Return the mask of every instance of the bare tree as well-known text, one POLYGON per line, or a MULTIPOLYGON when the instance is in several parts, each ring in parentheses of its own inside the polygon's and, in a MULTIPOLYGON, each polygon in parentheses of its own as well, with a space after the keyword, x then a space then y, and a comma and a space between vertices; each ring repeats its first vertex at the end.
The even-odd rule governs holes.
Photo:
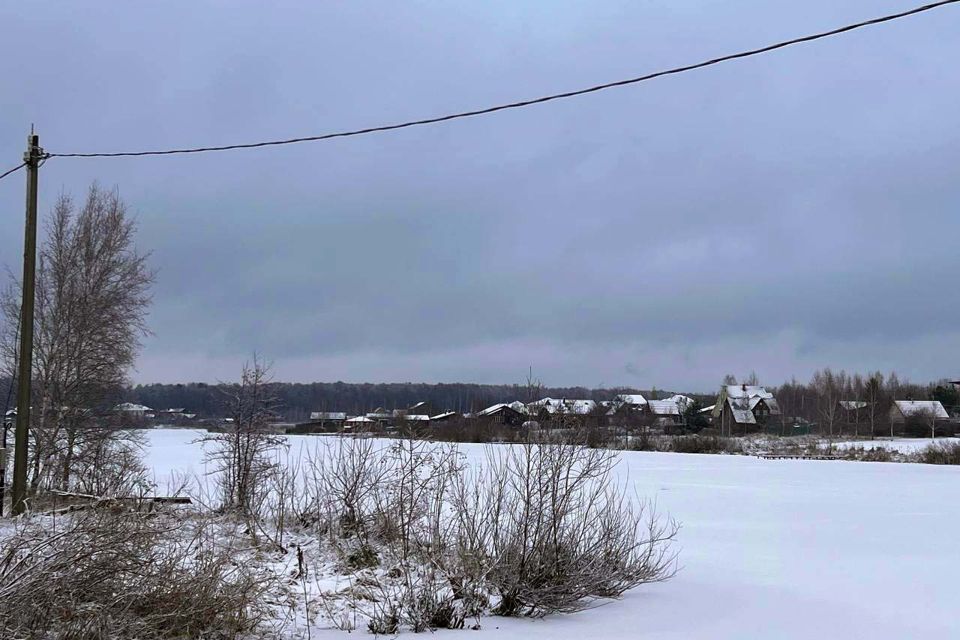
MULTIPOLYGON (((839 402, 846 383, 847 376, 845 372, 834 373, 831 369, 827 368, 823 370, 815 372, 811 381, 811 385, 816 393, 818 415, 827 428, 829 437, 834 435, 834 427, 839 416, 839 402)), ((823 423, 820 431, 823 433, 823 423)))
POLYGON ((246 517, 255 519, 267 480, 276 468, 275 452, 285 442, 282 436, 272 433, 268 429, 268 421, 275 416, 277 401, 270 388, 270 367, 255 355, 251 363, 244 363, 239 384, 221 386, 230 417, 222 432, 208 435, 202 440, 207 447, 206 457, 218 474, 217 479, 222 493, 223 509, 237 512, 246 517))
POLYGON ((917 414, 919 416, 930 430, 930 435, 931 439, 936 439, 936 430, 940 417, 939 413, 933 408, 926 408, 917 414))
POLYGON ((865 384, 862 376, 858 372, 849 379, 846 395, 853 400, 854 436, 859 438, 862 414, 865 407, 860 399, 864 396, 865 384))
MULTIPOLYGON (((110 443, 119 435, 107 418, 148 331, 146 320, 154 274, 147 265, 147 255, 139 252, 135 244, 136 227, 117 191, 105 191, 94 183, 79 211, 69 195, 60 195, 49 218, 46 238, 41 246, 36 288, 36 325, 34 345, 34 389, 32 420, 31 485, 34 489, 43 484, 68 489, 76 472, 86 472, 113 448, 110 443)), ((10 370, 15 358, 20 296, 19 284, 15 282, 0 299, 5 328, 0 335, 0 352, 10 370)))
POLYGON ((883 393, 884 381, 882 373, 876 372, 869 377, 864 386, 863 391, 863 396, 864 400, 867 404, 866 409, 870 427, 870 433, 872 439, 876 434, 876 428, 880 410, 880 405, 883 393))

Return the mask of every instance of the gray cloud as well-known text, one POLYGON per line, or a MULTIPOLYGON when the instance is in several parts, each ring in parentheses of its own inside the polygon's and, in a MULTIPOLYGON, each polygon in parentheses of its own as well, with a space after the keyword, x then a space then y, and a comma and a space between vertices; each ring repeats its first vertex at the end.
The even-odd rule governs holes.
MULTIPOLYGON (((960 55, 960 12, 949 8, 927 16, 723 67, 534 109, 379 136, 235 154, 128 160, 50 160, 41 173, 45 209, 59 190, 82 191, 91 179, 117 185, 139 215, 142 242, 159 270, 150 337, 136 375, 141 381, 227 378, 254 348, 275 360, 278 377, 289 379, 516 381, 533 365, 545 382, 711 388, 723 373, 755 370, 772 383, 822 366, 897 369, 920 379, 955 374, 958 261, 960 134, 954 124, 960 95, 949 61, 960 55)), ((746 0, 730 3, 553 3, 281 4, 194 3, 172 7, 0 7, 0 73, 15 80, 0 87, 0 140, 11 165, 17 161, 29 122, 38 123, 44 146, 53 151, 124 149, 227 143, 349 128, 440 113, 612 79, 727 52, 905 7, 907 2, 813 2, 791 7, 746 0)), ((16 268, 21 234, 22 182, 0 182, 1 261, 16 268)))

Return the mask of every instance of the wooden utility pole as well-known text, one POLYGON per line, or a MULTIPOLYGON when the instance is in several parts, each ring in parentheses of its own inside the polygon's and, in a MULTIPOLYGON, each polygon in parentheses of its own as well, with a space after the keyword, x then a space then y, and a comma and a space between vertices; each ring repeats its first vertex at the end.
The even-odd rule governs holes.
POLYGON ((21 318, 16 422, 13 479, 11 495, 12 512, 15 516, 25 511, 28 438, 30 418, 35 291, 37 225, 38 169, 44 153, 39 145, 39 136, 31 130, 24 159, 27 172, 26 193, 26 216, 22 286, 21 318))

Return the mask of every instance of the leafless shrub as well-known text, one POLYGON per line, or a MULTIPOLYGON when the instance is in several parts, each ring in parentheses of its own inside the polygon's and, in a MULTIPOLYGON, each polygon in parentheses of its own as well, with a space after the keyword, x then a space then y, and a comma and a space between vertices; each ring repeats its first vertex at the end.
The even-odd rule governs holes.
POLYGON ((192 637, 231 638, 254 631, 269 615, 262 598, 269 579, 245 562, 236 561, 231 550, 218 544, 219 534, 208 521, 179 513, 144 514, 115 507, 79 512, 54 523, 48 518, 35 517, 21 522, 17 529, 3 540, 0 561, 0 630, 9 638, 30 637, 82 639, 120 638, 157 639, 192 637))
POLYGON ((636 508, 623 489, 615 486, 610 476, 617 457, 610 451, 583 448, 573 444, 530 445, 489 453, 490 477, 506 479, 492 484, 486 494, 475 494, 474 509, 458 510, 468 545, 473 547, 466 556, 481 570, 480 578, 489 584, 499 600, 494 612, 504 615, 539 615, 580 610, 599 598, 617 597, 630 588, 645 583, 665 580, 672 576, 676 567, 670 544, 678 529, 673 522, 663 522, 644 504, 636 508), (483 526, 469 520, 474 517, 487 518, 498 517, 482 536, 483 526))
POLYGON ((742 446, 737 439, 728 437, 692 435, 675 437, 670 440, 670 450, 679 453, 711 454, 716 453, 742 453, 742 446))
POLYGON ((201 439, 207 446, 206 457, 216 475, 216 480, 222 493, 222 509, 236 512, 252 521, 261 518, 260 509, 267 499, 266 484, 277 470, 276 452, 287 443, 283 437, 269 431, 267 421, 274 415, 272 409, 277 403, 270 390, 269 367, 254 356, 253 362, 244 365, 239 385, 222 386, 231 418, 222 432, 214 433, 201 439))
POLYGON ((302 524, 317 526, 336 536, 357 536, 364 542, 368 541, 375 520, 376 494, 381 489, 379 482, 383 479, 382 470, 385 465, 380 448, 370 439, 342 438, 332 443, 328 442, 308 456, 306 467, 307 484, 310 495, 306 508, 301 508, 299 518, 302 524))
POLYGON ((339 570, 351 576, 351 587, 337 592, 325 591, 318 607, 337 625, 356 626, 337 612, 346 609, 366 620, 371 631, 384 634, 402 628, 418 631, 436 628, 463 628, 466 618, 478 618, 485 613, 535 616, 579 610, 602 598, 615 598, 636 585, 669 579, 676 568, 670 544, 678 528, 672 521, 660 519, 648 503, 638 503, 611 477, 617 458, 614 452, 583 447, 571 442, 488 448, 485 463, 466 467, 458 451, 450 446, 407 439, 389 445, 363 440, 343 439, 322 448, 307 464, 310 509, 297 519, 323 534, 337 552, 339 570))
POLYGON ((954 465, 960 465, 960 442, 938 442, 929 445, 920 452, 920 461, 927 464, 954 465))
POLYGON ((75 486, 78 491, 100 496, 123 496, 146 491, 149 484, 146 479, 147 470, 142 461, 143 433, 135 431, 119 431, 108 438, 95 439, 84 442, 79 448, 74 467, 75 486))

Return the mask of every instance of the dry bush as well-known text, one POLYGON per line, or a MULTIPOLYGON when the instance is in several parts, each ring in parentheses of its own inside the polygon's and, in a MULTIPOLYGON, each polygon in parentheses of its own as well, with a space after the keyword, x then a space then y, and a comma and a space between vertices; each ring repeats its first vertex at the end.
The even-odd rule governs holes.
POLYGON ((675 557, 669 545, 677 533, 677 524, 662 520, 643 502, 638 507, 622 487, 615 485, 611 475, 618 458, 612 452, 581 447, 574 444, 516 446, 508 450, 488 450, 486 479, 470 478, 460 485, 455 512, 460 524, 457 535, 466 583, 474 586, 486 584, 497 601, 494 611, 499 614, 540 616, 556 612, 570 612, 582 609, 598 598, 611 598, 641 584, 669 579, 675 572, 675 557))
POLYGON ((388 446, 366 440, 345 439, 323 449, 308 462, 309 509, 296 518, 324 536, 338 555, 338 569, 351 577, 351 588, 322 594, 319 606, 338 625, 338 611, 349 610, 367 621, 370 631, 389 634, 398 629, 464 628, 466 619, 489 613, 536 616, 579 610, 602 598, 615 598, 636 585, 669 579, 676 569, 671 544, 678 528, 672 521, 660 519, 647 503, 638 502, 612 479, 617 453, 567 443, 488 447, 485 462, 466 467, 455 447, 405 439, 388 446))
POLYGON ((920 452, 919 458, 921 462, 929 464, 950 465, 960 465, 960 442, 937 442, 929 445, 920 452))
POLYGON ((835 448, 829 445, 823 446, 822 445, 816 446, 810 445, 807 449, 810 455, 829 455, 840 456, 843 460, 874 462, 892 462, 895 458, 894 452, 884 447, 879 446, 875 446, 867 448, 862 445, 853 445, 840 448, 835 448))
POLYGON ((270 580, 246 563, 236 561, 231 550, 218 545, 219 532, 208 522, 179 512, 146 514, 109 505, 59 518, 35 517, 24 520, 3 540, 0 561, 0 630, 7 639, 24 637, 79 640, 197 638, 234 638, 254 631, 269 615, 262 598, 270 580))
POLYGON ((337 537, 357 536, 363 543, 367 542, 375 525, 375 508, 383 464, 381 446, 371 439, 342 438, 334 442, 327 442, 308 456, 306 467, 307 489, 308 496, 304 504, 297 507, 298 521, 305 526, 311 526, 337 537))
POLYGON ((742 453, 742 447, 736 439, 727 437, 713 436, 691 435, 693 436, 682 436, 676 437, 671 440, 671 450, 678 453, 710 454, 721 453, 742 453))

